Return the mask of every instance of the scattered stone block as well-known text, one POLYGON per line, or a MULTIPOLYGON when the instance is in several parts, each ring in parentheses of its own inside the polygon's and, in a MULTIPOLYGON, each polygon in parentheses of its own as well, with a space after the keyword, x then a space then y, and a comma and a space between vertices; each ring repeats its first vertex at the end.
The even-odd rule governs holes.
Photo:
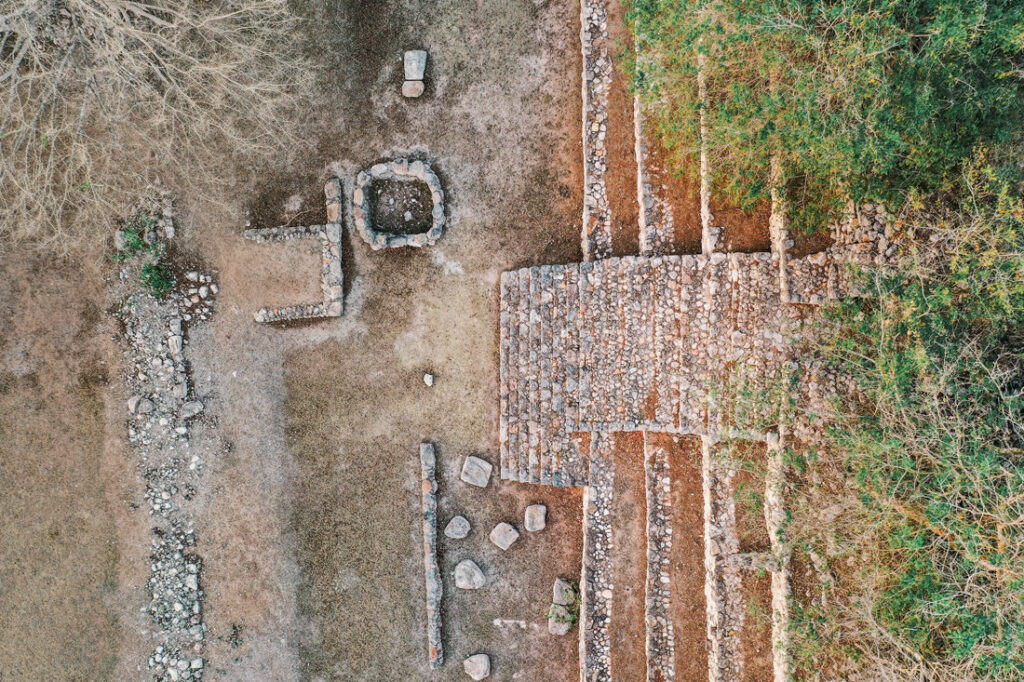
POLYGON ((564 605, 553 604, 548 611, 548 630, 551 635, 563 636, 567 634, 571 628, 571 616, 569 611, 564 605))
POLYGON ((405 79, 408 81, 423 81, 425 74, 425 70, 427 62, 428 54, 425 50, 409 50, 404 52, 403 62, 405 79))
POLYGON ((543 530, 546 526, 546 505, 535 504, 527 506, 525 513, 525 517, 524 521, 525 529, 529 532, 535 532, 543 530))
POLYGON ((465 673, 472 679, 477 681, 485 679, 490 676, 490 657, 486 654, 475 654, 465 659, 463 664, 465 673))
POLYGON ((487 487, 493 466, 490 462, 474 456, 467 456, 463 465, 460 476, 461 480, 468 484, 483 488, 487 487))
POLYGON ((468 534, 471 528, 470 522, 464 516, 458 515, 450 520, 446 526, 444 531, 444 535, 449 538, 456 539, 464 539, 468 534))
POLYGON ((432 387, 435 382, 435 376, 431 373, 425 373, 423 376, 423 380, 424 384, 428 387, 432 387))
POLYGON ((559 577, 555 581, 553 585, 552 596, 552 600, 553 604, 563 606, 570 606, 575 602, 576 596, 576 591, 571 583, 559 577))
POLYGON ((467 559, 460 562, 455 569, 454 575, 456 587, 466 590, 473 590, 480 589, 487 582, 484 574, 477 564, 471 560, 467 559))
POLYGON ((494 527, 489 536, 490 541, 504 551, 508 549, 519 537, 519 532, 511 525, 502 521, 494 527))
POLYGON ((181 409, 180 416, 184 419, 188 419, 196 416, 202 412, 204 408, 203 402, 198 401, 191 401, 184 404, 181 409))
POLYGON ((415 80, 407 80, 403 82, 402 91, 402 95, 407 98, 419 98, 424 93, 425 89, 423 81, 415 80))

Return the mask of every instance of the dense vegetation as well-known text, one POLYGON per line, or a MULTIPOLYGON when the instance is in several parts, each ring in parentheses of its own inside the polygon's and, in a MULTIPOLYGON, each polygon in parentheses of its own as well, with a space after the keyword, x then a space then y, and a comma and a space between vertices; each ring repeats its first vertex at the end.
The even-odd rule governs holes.
POLYGON ((727 190, 735 201, 748 206, 767 198, 769 156, 777 153, 796 209, 820 221, 849 198, 881 200, 896 209, 910 192, 929 193, 947 187, 977 144, 998 145, 1010 141, 1024 123, 1024 108, 1020 107, 1024 70, 1024 5, 1014 0, 717 0, 633 0, 631 15, 635 23, 639 57, 636 66, 636 87, 654 107, 665 140, 680 161, 695 154, 699 140, 698 53, 707 82, 706 114, 717 188, 727 190))
POLYGON ((850 200, 886 202, 906 239, 896 267, 861 273, 865 296, 847 299, 830 310, 820 337, 807 352, 821 353, 850 390, 839 402, 825 442, 792 451, 796 484, 788 494, 792 516, 787 530, 799 566, 814 566, 809 574, 797 573, 793 641, 799 679, 944 680, 1019 680, 1024 678, 1024 210, 1020 199, 1019 132, 1023 117, 1024 4, 1011 0, 758 0, 634 0, 631 13, 637 33, 636 83, 682 171, 694 172, 703 112, 716 188, 746 207, 765 200, 769 191, 769 159, 780 160, 796 228, 820 229, 850 200), (698 88, 698 71, 708 85, 703 103, 698 88))
POLYGON ((967 198, 960 205, 913 214, 923 228, 919 246, 910 245, 896 269, 864 274, 867 296, 847 299, 831 311, 822 350, 839 375, 852 382, 852 392, 841 404, 825 447, 805 462, 814 472, 794 494, 793 538, 829 579, 819 598, 803 603, 796 619, 798 649, 805 671, 820 670, 827 660, 840 669, 867 667, 881 679, 1023 679, 1024 671, 1024 207, 990 167, 975 164, 963 174, 967 198))

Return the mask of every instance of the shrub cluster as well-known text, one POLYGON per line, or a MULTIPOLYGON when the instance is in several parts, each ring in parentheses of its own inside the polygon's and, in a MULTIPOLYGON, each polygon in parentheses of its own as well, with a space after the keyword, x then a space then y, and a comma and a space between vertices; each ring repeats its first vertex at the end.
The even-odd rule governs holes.
POLYGON ((1015 139, 1024 121, 1024 107, 1020 107, 1024 70, 1024 5, 1014 0, 842 0, 633 0, 631 11, 638 49, 635 71, 636 86, 653 108, 665 141, 680 160, 695 154, 700 139, 699 120, 703 110, 717 188, 746 208, 766 199, 769 191, 769 158, 776 154, 790 196, 795 226, 818 227, 851 199, 881 201, 898 210, 908 193, 929 194, 946 187, 977 145, 1001 145, 1015 139), (706 102, 701 101, 696 83, 699 63, 707 84, 706 102))

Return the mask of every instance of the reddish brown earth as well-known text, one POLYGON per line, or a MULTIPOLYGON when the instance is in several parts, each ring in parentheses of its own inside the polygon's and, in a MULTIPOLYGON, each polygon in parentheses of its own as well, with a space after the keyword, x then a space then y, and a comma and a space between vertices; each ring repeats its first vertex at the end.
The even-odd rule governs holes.
POLYGON ((614 594, 610 627, 612 678, 622 680, 639 680, 644 678, 646 669, 646 632, 644 615, 647 565, 646 526, 646 504, 643 433, 617 433, 615 437, 614 467, 615 471, 612 504, 612 559, 614 594))
POLYGON ((680 438, 664 434, 652 434, 648 437, 656 444, 668 449, 672 482, 672 522, 671 587, 672 619, 674 631, 676 680, 680 682, 696 682, 707 679, 705 574, 703 536, 703 499, 701 473, 701 448, 699 439, 695 437, 680 438))
POLYGON ((639 208, 637 194, 637 168, 633 114, 633 99, 630 87, 630 76, 624 65, 632 46, 632 37, 625 20, 623 4, 613 1, 608 7, 608 28, 611 56, 615 66, 609 91, 608 112, 608 128, 606 137, 608 170, 606 181, 608 197, 612 219, 612 252, 614 256, 639 254, 639 208))
POLYGON ((771 682, 773 678, 771 637, 771 611, 770 574, 766 572, 743 572, 741 589, 746 610, 744 625, 740 637, 740 651, 743 662, 743 671, 740 682, 771 682))
POLYGON ((656 187, 660 185, 660 196, 671 205, 673 220, 673 255, 697 254, 701 252, 702 231, 700 211, 700 184, 696 160, 690 159, 678 160, 673 163, 671 153, 665 148, 651 121, 645 130, 646 144, 648 151, 647 172, 650 183, 656 187))

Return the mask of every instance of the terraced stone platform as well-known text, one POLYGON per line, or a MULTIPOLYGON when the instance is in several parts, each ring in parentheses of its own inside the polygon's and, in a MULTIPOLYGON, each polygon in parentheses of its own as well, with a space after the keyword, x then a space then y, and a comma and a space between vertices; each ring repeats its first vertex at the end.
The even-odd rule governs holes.
MULTIPOLYGON (((716 433, 722 428, 715 403, 716 388, 738 377, 756 387, 778 380, 799 315, 780 300, 776 254, 715 253, 708 255, 609 258, 585 263, 534 267, 503 273, 500 285, 500 434, 502 479, 554 485, 586 485, 588 468, 579 433, 638 431, 696 434, 716 433)), ((828 292, 819 289, 807 294, 807 302, 824 300, 828 292)), ((828 282, 808 277, 806 288, 828 282)))

